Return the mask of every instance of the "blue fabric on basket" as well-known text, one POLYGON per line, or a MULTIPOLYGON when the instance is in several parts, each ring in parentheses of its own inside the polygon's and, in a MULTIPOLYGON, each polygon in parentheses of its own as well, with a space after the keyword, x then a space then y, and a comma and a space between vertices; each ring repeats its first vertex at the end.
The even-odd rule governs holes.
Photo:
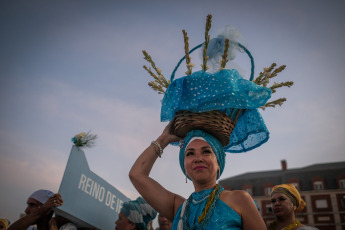
POLYGON ((238 153, 249 151, 263 144, 268 141, 269 137, 269 132, 260 114, 257 109, 248 109, 238 120, 234 129, 230 136, 230 143, 225 148, 225 152, 238 153))
POLYGON ((235 127, 230 137, 230 144, 224 148, 226 152, 232 152, 236 153, 248 151, 259 146, 267 141, 269 137, 269 133, 260 114, 256 108, 264 105, 271 96, 271 89, 256 84, 243 78, 236 69, 224 69, 214 73, 210 73, 203 71, 199 71, 187 76, 176 79, 171 83, 165 93, 162 101, 161 114, 161 121, 171 121, 174 117, 175 113, 180 110, 186 110, 194 112, 203 112, 215 110, 219 110, 225 112, 229 115, 231 109, 245 109, 244 114, 239 118, 235 127))

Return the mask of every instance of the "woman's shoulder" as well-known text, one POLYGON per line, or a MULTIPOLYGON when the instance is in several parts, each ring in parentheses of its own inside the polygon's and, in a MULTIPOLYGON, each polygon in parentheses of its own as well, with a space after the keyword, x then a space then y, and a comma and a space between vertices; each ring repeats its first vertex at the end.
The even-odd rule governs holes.
POLYGON ((252 200, 251 196, 246 192, 242 190, 234 190, 232 191, 228 190, 224 190, 221 194, 221 198, 223 201, 226 200, 232 200, 236 201, 240 200, 241 202, 247 200, 252 200))
POLYGON ((253 201, 250 195, 246 192, 242 190, 235 190, 231 191, 227 190, 225 190, 221 193, 220 198, 220 199, 233 209, 238 213, 241 213, 241 210, 243 210, 243 207, 248 207, 248 204, 253 202, 253 201))

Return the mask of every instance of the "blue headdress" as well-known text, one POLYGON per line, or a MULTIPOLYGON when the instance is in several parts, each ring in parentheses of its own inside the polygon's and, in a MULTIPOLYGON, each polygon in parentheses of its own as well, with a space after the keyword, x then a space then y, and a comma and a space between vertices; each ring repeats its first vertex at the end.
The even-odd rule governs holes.
POLYGON ((240 37, 238 31, 232 27, 227 27, 225 31, 219 36, 192 49, 190 53, 199 48, 207 49, 207 60, 212 63, 221 63, 222 53, 224 53, 224 45, 227 38, 229 40, 227 54, 233 59, 235 49, 242 49, 247 53, 251 60, 252 66, 250 80, 244 79, 236 69, 228 69, 220 68, 220 70, 215 72, 206 72, 207 66, 203 70, 192 73, 187 71, 186 76, 174 79, 176 72, 183 59, 190 59, 189 54, 183 57, 177 65, 174 70, 162 101, 161 114, 161 121, 170 121, 174 119, 175 115, 178 111, 189 111, 199 113, 210 111, 220 111, 229 116, 236 124, 224 149, 225 152, 239 153, 248 151, 257 147, 266 142, 269 138, 269 133, 261 116, 257 109, 265 104, 270 97, 272 93, 270 89, 252 82, 254 73, 254 61, 250 52, 240 43, 235 40, 240 37))
POLYGON ((123 205, 121 209, 121 212, 132 222, 136 225, 137 229, 142 230, 147 230, 149 222, 155 218, 157 214, 157 211, 152 208, 142 197, 138 197, 136 200, 123 203, 123 205))
POLYGON ((186 174, 186 172, 184 166, 185 152, 186 148, 190 142, 193 137, 200 137, 207 141, 208 143, 211 147, 217 159, 218 164, 220 168, 220 171, 216 178, 218 179, 222 173, 224 169, 225 163, 225 154, 224 149, 222 145, 218 139, 204 131, 200 130, 191 130, 187 135, 181 142, 180 145, 180 151, 179 156, 180 166, 184 174, 190 179, 186 174))
MULTIPOLYGON (((224 139, 228 142, 221 141, 223 145, 223 151, 231 153, 239 153, 248 151, 258 147, 264 143, 269 139, 269 132, 257 108, 275 107, 278 103, 281 106, 286 99, 282 98, 271 102, 267 102, 276 89, 283 86, 291 86, 293 82, 274 83, 270 88, 266 87, 270 79, 276 76, 280 72, 285 69, 285 65, 275 69, 276 65, 274 62, 269 68, 265 68, 263 72, 254 80, 254 60, 251 54, 247 48, 238 42, 239 32, 233 27, 227 27, 225 31, 217 37, 210 40, 208 33, 211 26, 211 20, 212 16, 208 15, 206 23, 205 42, 189 50, 188 38, 187 33, 183 30, 185 45, 185 55, 178 63, 173 72, 169 81, 166 80, 162 74, 160 69, 156 67, 150 56, 146 51, 143 51, 146 60, 151 63, 152 68, 157 71, 158 77, 149 67, 143 66, 155 80, 148 84, 154 89, 165 96, 162 101, 161 114, 161 121, 171 121, 176 118, 178 113, 185 111, 192 113, 205 113, 214 111, 218 111, 230 118, 234 125, 234 127, 230 134, 224 139), (236 69, 225 69, 228 59, 234 59, 234 49, 242 50, 249 56, 251 63, 251 74, 249 80, 243 78, 236 69), (203 59, 202 70, 192 73, 193 64, 189 55, 198 48, 203 48, 203 59), (175 73, 184 59, 188 65, 186 75, 175 80, 175 73), (218 63, 219 71, 208 71, 207 61, 213 64, 218 63)), ((185 137, 186 133, 184 131, 191 131, 190 127, 203 130, 216 135, 209 130, 201 126, 195 128, 194 124, 189 126, 186 122, 179 126, 175 122, 174 133, 178 135, 178 129, 183 130, 184 135, 179 135, 181 138, 189 138, 190 133, 185 137)), ((182 148, 180 154, 180 162, 182 170, 185 173, 181 155, 182 148)), ((199 123, 199 119, 194 123, 199 123)), ((223 163, 218 159, 219 163, 223 163)), ((176 145, 179 143, 172 143, 176 145)))

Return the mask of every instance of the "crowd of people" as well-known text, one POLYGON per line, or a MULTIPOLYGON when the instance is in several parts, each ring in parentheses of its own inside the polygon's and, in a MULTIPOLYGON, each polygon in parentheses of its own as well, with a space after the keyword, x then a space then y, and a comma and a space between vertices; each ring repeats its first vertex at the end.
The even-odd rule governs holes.
MULTIPOLYGON (((269 137, 269 133, 260 114, 256 109, 281 105, 283 98, 267 103, 275 89, 284 86, 291 86, 294 82, 276 83, 270 88, 266 87, 270 78, 274 77, 286 67, 284 65, 273 71, 275 64, 268 68, 254 81, 254 60, 248 49, 238 42, 240 35, 235 28, 226 27, 223 33, 210 40, 209 31, 211 27, 212 15, 208 15, 206 21, 205 42, 189 50, 188 37, 184 30, 185 55, 176 66, 171 76, 171 82, 165 79, 148 54, 144 51, 145 58, 157 72, 158 77, 148 68, 144 66, 156 81, 148 83, 153 89, 163 93, 161 121, 170 121, 161 134, 138 157, 129 171, 129 178, 141 196, 136 199, 123 203, 115 224, 115 230, 153 230, 152 222, 158 214, 158 230, 172 229, 177 230, 209 230, 213 229, 252 230, 311 230, 316 228, 306 226, 296 219, 295 213, 302 211, 306 205, 294 185, 284 184, 274 186, 271 195, 271 203, 275 221, 267 226, 261 215, 258 207, 249 193, 242 190, 226 190, 217 183, 225 168, 225 152, 243 152, 251 150, 266 142, 269 137), (187 180, 191 181, 194 189, 189 197, 184 197, 165 188, 150 175, 153 166, 162 155, 166 146, 179 143, 179 161, 181 169, 187 180), (229 60, 228 55, 234 56, 235 49, 239 48, 249 55, 252 64, 250 80, 245 80, 236 69, 224 69, 229 60), (203 52, 202 71, 191 72, 194 64, 190 62, 190 53, 202 46, 203 52), (185 76, 174 80, 175 72, 185 58, 188 70, 185 76), (207 72, 207 61, 215 63, 218 70, 207 72), (226 125, 225 131, 209 124, 218 122, 226 125), (193 115, 193 122, 182 123, 184 116, 189 118, 193 115), (213 113, 212 117, 221 118, 216 121, 208 122, 210 117, 209 112, 213 113), (196 119, 196 114, 207 113, 203 121, 200 116, 196 119), (190 114, 184 115, 186 111, 190 114)), ((73 230, 80 229, 71 221, 63 217, 54 215, 54 208, 63 205, 63 199, 60 194, 45 190, 38 190, 29 196, 25 211, 26 215, 12 224, 4 218, 0 222, 0 230, 73 230)), ((75 145, 79 148, 93 139, 87 139, 87 134, 83 133, 72 138, 75 145)))
MULTIPOLYGON (((154 230, 177 229, 252 229, 285 230, 289 229, 298 230, 313 230, 317 228, 305 226, 297 219, 295 214, 302 211, 306 205, 295 186, 288 184, 275 185, 271 193, 271 203, 275 221, 266 226, 255 202, 247 192, 241 190, 233 191, 226 190, 216 183, 222 173, 225 166, 225 153, 220 142, 213 136, 201 130, 193 130, 188 133, 180 147, 179 157, 181 169, 187 178, 193 182, 194 190, 187 199, 166 189, 150 176, 151 169, 158 158, 168 144, 178 141, 178 137, 170 133, 170 123, 162 133, 137 159, 130 170, 129 175, 131 181, 142 197, 123 203, 119 216, 115 223, 115 230, 122 230, 132 229, 141 230, 153 230, 152 223, 159 212, 158 221, 159 227, 154 230)), ((54 208, 63 205, 63 199, 61 195, 48 190, 41 189, 32 193, 27 200, 26 215, 13 223, 6 219, 0 219, 0 230, 81 230, 69 220, 60 216, 54 216, 54 208)))
MULTIPOLYGON (((214 154, 212 145, 208 146, 206 140, 211 141, 205 136, 201 139, 192 137, 183 151, 190 151, 187 155, 196 157, 198 162, 202 162, 201 166, 191 167, 188 162, 184 165, 187 178, 193 181, 195 189, 190 198, 184 200, 179 196, 168 191, 164 192, 162 187, 151 179, 145 178, 152 184, 156 184, 154 188, 159 190, 163 195, 157 199, 166 202, 176 204, 175 211, 167 210, 168 205, 164 203, 161 208, 159 207, 153 208, 157 203, 153 201, 152 206, 142 197, 123 203, 118 219, 115 222, 115 230, 125 230, 130 229, 137 230, 159 230, 182 229, 254 229, 285 230, 289 229, 298 230, 317 230, 317 228, 304 225, 296 218, 295 214, 300 212, 304 209, 306 204, 297 189, 292 184, 283 184, 274 186, 271 193, 271 203, 273 212, 276 220, 266 227, 257 209, 255 203, 247 193, 242 191, 226 191, 213 183, 209 183, 208 174, 214 174, 209 178, 218 177, 218 170, 216 160, 218 154, 214 154), (156 208, 159 212, 157 220, 159 226, 155 229, 152 226, 152 221, 156 218, 157 214, 156 208), (253 216, 254 222, 248 221, 248 216, 244 214, 247 210, 253 216), (169 200, 163 196, 173 196, 174 201, 169 200), (165 217, 171 212, 174 214, 174 218, 165 217), (206 169, 207 173, 199 172, 199 170, 203 171, 204 165, 206 169), (196 170, 198 172, 193 172, 192 168, 201 168, 196 170), (208 183, 210 188, 201 186, 208 183), (201 150, 205 156, 200 156, 201 150), (214 200, 210 202, 210 197, 214 200), (204 223, 205 219, 209 222, 204 223), (211 188, 212 185, 217 188, 211 188), (189 224, 182 223, 185 221, 189 224)), ((12 224, 7 218, 0 219, 0 230, 94 230, 96 229, 79 228, 69 220, 60 216, 54 216, 53 208, 63 205, 63 200, 60 194, 54 193, 48 190, 44 190, 40 189, 32 193, 27 200, 27 206, 25 210, 26 215, 12 224)), ((140 191, 150 202, 151 199, 148 193, 144 193, 140 191)), ((137 162, 133 167, 131 173, 135 170, 137 162)), ((133 183, 138 187, 138 182, 133 183)))
MULTIPOLYGON (((130 170, 129 175, 131 181, 142 197, 123 203, 119 216, 115 223, 115 230, 122 230, 132 229, 141 230, 153 230, 152 223, 158 213, 158 221, 159 227, 154 230, 177 229, 250 229, 286 230, 290 229, 297 230, 313 230, 317 228, 305 226, 297 219, 295 214, 302 211, 306 205, 297 189, 292 184, 283 184, 273 187, 271 195, 271 203, 275 221, 266 226, 255 202, 247 192, 240 190, 234 191, 224 190, 217 182, 225 167, 225 153, 222 145, 217 138, 202 130, 191 130, 181 143, 179 154, 180 167, 186 178, 192 181, 194 190, 190 196, 186 198, 166 189, 149 175, 158 157, 162 156, 163 150, 168 144, 178 141, 178 137, 170 133, 171 128, 169 124, 158 138, 150 144, 137 159, 130 170)), ((48 190, 41 189, 32 193, 27 200, 26 215, 13 223, 6 219, 0 219, 0 230, 82 230, 71 221, 63 217, 54 215, 54 208, 61 206, 64 202, 61 195, 48 190)))
MULTIPOLYGON (((219 140, 205 131, 199 130, 191 130, 184 139, 180 146, 179 158, 181 170, 187 178, 193 182, 194 190, 188 199, 166 189, 150 176, 151 170, 156 161, 162 154, 164 149, 168 144, 178 141, 178 137, 170 133, 171 128, 169 123, 162 133, 138 158, 133 165, 129 173, 130 180, 142 197, 123 203, 119 216, 115 223, 115 230, 122 230, 132 229, 141 230, 153 230, 152 223, 159 212, 158 221, 159 227, 154 230, 177 229, 250 229, 286 230, 290 229, 297 230, 313 230, 317 228, 305 226, 297 219, 295 214, 302 211, 306 205, 297 189, 292 184, 283 184, 274 186, 271 193, 271 204, 275 220, 267 226, 262 218, 255 202, 247 192, 240 190, 234 191, 224 190, 217 182, 225 167, 225 153, 219 140)), ((61 195, 48 190, 41 189, 32 193, 27 200, 26 215, 13 223, 6 219, 0 219, 0 230, 81 230, 73 222, 60 216, 54 216, 54 208, 63 205, 64 201, 61 195)))

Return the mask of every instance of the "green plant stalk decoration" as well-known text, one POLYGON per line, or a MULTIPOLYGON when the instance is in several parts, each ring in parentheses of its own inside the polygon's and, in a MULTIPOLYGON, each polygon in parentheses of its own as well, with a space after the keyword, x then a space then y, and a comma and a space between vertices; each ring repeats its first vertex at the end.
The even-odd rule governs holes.
POLYGON ((191 75, 192 73, 192 69, 194 66, 193 62, 192 64, 191 62, 191 58, 189 54, 189 41, 188 43, 189 37, 188 39, 187 32, 184 30, 182 30, 184 38, 184 42, 185 46, 184 45, 185 51, 185 58, 187 66, 187 71, 184 73, 187 75, 191 75))
POLYGON ((148 84, 152 89, 156 91, 160 94, 164 94, 165 93, 165 89, 167 89, 170 83, 170 79, 168 82, 166 79, 162 74, 160 69, 156 67, 156 66, 150 55, 144 50, 143 49, 144 59, 150 63, 152 68, 156 71, 157 75, 148 67, 145 64, 143 67, 155 80, 148 83, 148 84))
POLYGON ((228 53, 229 43, 229 39, 225 39, 225 43, 224 54, 223 52, 220 68, 220 70, 225 68, 227 61, 228 63, 228 57, 227 59, 228 53))
POLYGON ((205 40, 203 54, 203 64, 201 66, 203 71, 206 71, 209 67, 207 66, 208 56, 206 56, 208 46, 210 39, 209 31, 211 27, 212 17, 213 16, 209 14, 207 17, 205 29, 205 40))
POLYGON ((283 65, 279 67, 274 70, 275 66, 276 68, 276 63, 273 63, 270 67, 266 68, 264 68, 264 71, 259 73, 259 75, 253 82, 259 85, 266 87, 269 82, 269 79, 277 76, 277 74, 283 71, 286 67, 287 66, 283 65), (273 69, 273 73, 272 71, 273 69))
POLYGON ((264 110, 268 107, 272 107, 272 108, 276 107, 276 105, 282 106, 283 104, 286 100, 286 98, 281 98, 273 101, 267 102, 264 106, 258 107, 264 110))
MULTIPOLYGON (((267 87, 267 86, 272 78, 275 77, 287 67, 285 65, 279 66, 281 67, 276 68, 276 63, 273 63, 270 67, 266 68, 264 68, 264 71, 259 73, 259 75, 253 82, 257 84, 262 86, 267 87)), ((271 89, 272 93, 276 93, 276 89, 283 87, 289 87, 289 88, 295 83, 291 81, 287 81, 287 82, 278 83, 274 82, 272 86, 268 87, 271 89)), ((265 110, 265 108, 269 107, 273 107, 273 108, 277 105, 282 106, 282 105, 286 100, 286 98, 279 98, 279 99, 272 101, 267 102, 265 105, 260 107, 261 109, 265 110)))
POLYGON ((274 82, 274 83, 270 88, 273 94, 274 93, 275 93, 277 88, 283 87, 285 86, 290 87, 295 83, 291 81, 287 81, 287 82, 278 83, 274 82))
MULTIPOLYGON (((144 65, 143 68, 155 79, 147 84, 156 91, 160 94, 164 94, 166 90, 171 82, 166 80, 164 76, 162 75, 161 70, 157 68, 150 55, 143 49, 144 59, 150 63, 152 68, 156 71, 157 75, 148 67, 144 65)), ((276 63, 274 63, 269 67, 264 69, 259 75, 253 82, 257 84, 265 87, 269 84, 270 80, 275 77, 286 68, 285 64, 277 68, 276 67, 276 63)), ((209 57, 206 55, 208 46, 210 39, 209 31, 210 31, 212 19, 212 15, 208 15, 206 20, 205 31, 205 39, 203 53, 203 62, 201 65, 203 71, 207 71, 208 68, 207 63, 209 57)), ((182 30, 184 38, 184 44, 185 56, 187 67, 186 75, 192 75, 192 67, 194 67, 194 63, 191 63, 191 58, 189 54, 189 39, 185 30, 182 30)), ((225 39, 225 45, 224 52, 220 61, 220 70, 224 69, 228 60, 227 56, 230 44, 229 39, 225 39)), ((278 83, 274 82, 272 86, 268 87, 271 89, 272 93, 276 93, 276 89, 283 87, 290 87, 294 84, 291 80, 286 82, 278 83)), ((260 107, 263 110, 268 107, 273 107, 273 108, 277 105, 281 106, 286 100, 286 98, 279 98, 279 99, 272 101, 267 102, 265 105, 260 107)), ((240 115, 238 111, 236 116, 240 115)))

